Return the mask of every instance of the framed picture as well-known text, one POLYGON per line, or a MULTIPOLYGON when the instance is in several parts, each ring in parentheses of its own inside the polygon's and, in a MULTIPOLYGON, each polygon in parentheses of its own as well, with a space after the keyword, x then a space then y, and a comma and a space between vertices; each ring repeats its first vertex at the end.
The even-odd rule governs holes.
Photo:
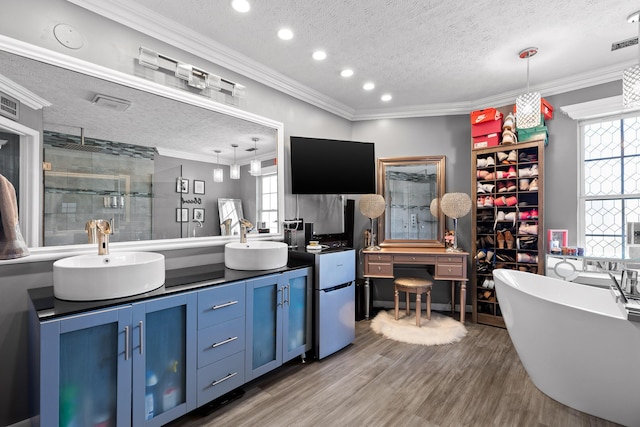
POLYGON ((189 191, 189 180, 187 179, 178 178, 176 182, 176 192, 181 193, 188 193, 189 191))
POLYGON ((193 220, 204 222, 204 218, 205 210, 202 208, 193 208, 193 220))
POLYGON ((547 236, 547 249, 549 253, 557 254, 562 252, 562 247, 568 247, 568 230, 556 229, 548 229, 547 236))
POLYGON ((176 221, 179 222, 188 222, 188 213, 189 209, 187 208, 176 208, 176 221))
POLYGON ((194 194, 205 194, 205 181, 199 180, 194 180, 194 184, 193 191, 194 194))

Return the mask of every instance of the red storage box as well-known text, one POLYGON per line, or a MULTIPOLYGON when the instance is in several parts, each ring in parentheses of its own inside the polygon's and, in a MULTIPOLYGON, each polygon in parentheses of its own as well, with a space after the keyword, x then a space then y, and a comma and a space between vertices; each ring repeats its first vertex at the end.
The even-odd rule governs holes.
POLYGON ((487 121, 477 124, 473 124, 471 127, 471 133, 472 137, 476 137, 480 136, 489 135, 495 133, 502 133, 502 117, 498 118, 500 119, 495 120, 487 121))
POLYGON ((503 114, 494 108, 487 108, 487 109, 472 111, 471 116, 471 124, 475 125, 486 122, 500 120, 503 114))
MULTIPOLYGON (((544 98, 541 98, 541 108, 540 110, 545 120, 549 120, 553 119, 553 108, 549 102, 544 98)), ((513 112, 516 113, 516 106, 514 103, 513 112)))
POLYGON ((498 146, 500 141, 500 133, 492 133, 492 134, 473 137, 473 149, 480 149, 490 147, 498 146))

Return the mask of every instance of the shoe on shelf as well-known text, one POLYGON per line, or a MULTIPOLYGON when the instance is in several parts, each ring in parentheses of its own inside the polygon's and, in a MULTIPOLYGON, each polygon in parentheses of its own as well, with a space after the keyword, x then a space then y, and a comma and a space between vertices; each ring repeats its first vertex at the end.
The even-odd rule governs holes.
POLYGON ((501 163, 508 158, 508 154, 505 152, 497 152, 498 161, 501 163))
POLYGON ((536 178, 534 178, 531 182, 529 186, 529 191, 538 191, 539 187, 538 186, 538 179, 536 178))
POLYGON ((515 134, 515 133, 508 129, 505 129, 502 134, 502 143, 503 145, 516 144, 517 142, 517 138, 515 134))
POLYGON ((506 188, 508 192, 512 192, 516 191, 517 188, 514 181, 507 181, 506 184, 506 188))
POLYGON ((491 172, 486 174, 484 180, 494 180, 495 178, 495 173, 491 172))
POLYGON ((476 167, 479 168, 483 168, 487 166, 487 164, 486 159, 481 158, 477 158, 477 162, 476 167))
POLYGON ((514 131, 516 126, 515 125, 515 119, 514 115, 510 112, 511 113, 508 113, 504 120, 503 125, 503 130, 507 129, 508 130, 514 131))
POLYGON ((503 211, 498 211, 496 217, 496 221, 504 221, 505 219, 505 212, 503 211))
POLYGON ((520 179, 519 182, 519 190, 522 191, 527 191, 529 188, 529 184, 530 180, 528 179, 520 179))
POLYGON ((487 179, 487 176, 491 173, 486 170, 477 170, 477 178, 483 180, 487 179))
POLYGON ((515 226, 516 217, 516 213, 515 211, 507 213, 504 217, 504 220, 508 221, 512 221, 515 226))
POLYGON ((521 177, 530 177, 531 175, 531 168, 526 167, 524 168, 520 168, 518 171, 518 176, 521 177))
POLYGON ((477 184, 477 188, 476 192, 479 194, 484 193, 486 193, 485 189, 482 183, 478 181, 477 184))
POLYGON ((498 193, 502 193, 507 191, 506 188, 506 184, 503 182, 498 182, 497 187, 497 191, 498 193))
POLYGON ((528 220, 532 218, 531 213, 531 211, 520 211, 519 214, 519 219, 522 220, 528 220))
POLYGON ((505 230, 504 233, 505 243, 508 249, 513 249, 515 244, 515 239, 513 235, 509 230, 505 230))
POLYGON ((489 183, 487 183, 482 185, 486 193, 492 193, 495 186, 496 185, 489 183))
POLYGON ((503 196, 499 197, 496 197, 496 198, 492 200, 492 206, 506 206, 506 198, 503 196))
POLYGON ((511 166, 508 171, 508 178, 515 178, 517 177, 517 173, 515 168, 512 166, 511 166))
POLYGON ((531 218, 534 219, 538 219, 538 210, 534 208, 534 209, 531 210, 530 215, 531 213, 531 218))
POLYGON ((488 249, 486 253, 486 257, 485 260, 487 263, 491 263, 493 259, 494 255, 494 253, 492 250, 488 249))
POLYGON ((505 237, 502 231, 498 229, 497 234, 497 244, 499 249, 504 249, 505 243, 505 237))
POLYGON ((484 200, 483 206, 486 207, 493 207, 494 205, 494 201, 493 197, 489 196, 486 196, 484 200))
POLYGON ((481 260, 485 258, 486 256, 486 250, 484 249, 480 249, 477 253, 476 258, 477 260, 481 260))
POLYGON ((511 196, 505 199, 505 204, 508 206, 513 206, 517 205, 518 202, 517 197, 513 196, 511 196))
POLYGON ((533 164, 535 165, 532 165, 530 171, 531 175, 529 176, 538 176, 538 173, 539 169, 537 164, 533 164))
POLYGON ((490 156, 485 159, 487 168, 488 167, 491 166, 495 166, 495 162, 492 156, 490 156))
POLYGON ((481 196, 477 198, 477 205, 475 205, 479 208, 484 206, 484 201, 485 197, 483 196, 481 196))

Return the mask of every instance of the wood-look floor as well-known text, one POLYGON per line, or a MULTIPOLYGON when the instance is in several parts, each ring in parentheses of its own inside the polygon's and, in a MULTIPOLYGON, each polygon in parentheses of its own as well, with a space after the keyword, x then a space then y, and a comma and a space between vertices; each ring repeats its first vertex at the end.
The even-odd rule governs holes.
POLYGON ((551 399, 538 390, 529 379, 512 345, 506 330, 467 322, 468 334, 460 343, 428 347, 406 344, 389 340, 371 331, 369 321, 356 322, 356 343, 321 361, 309 360, 304 364, 297 359, 243 387, 246 392, 243 397, 205 416, 191 413, 174 422, 170 426, 258 426, 262 427, 305 426, 580 426, 614 426, 614 424, 567 407, 551 399))

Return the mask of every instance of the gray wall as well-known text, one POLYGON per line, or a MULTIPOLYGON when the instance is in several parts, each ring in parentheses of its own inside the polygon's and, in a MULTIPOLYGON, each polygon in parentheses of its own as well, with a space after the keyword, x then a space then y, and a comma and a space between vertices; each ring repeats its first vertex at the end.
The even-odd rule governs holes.
MULTIPOLYGON (((352 123, 298 100, 126 28, 92 14, 63 0, 0 0, 3 16, 10 17, 3 22, 2 34, 131 74, 138 47, 143 45, 195 64, 246 85, 248 96, 240 105, 242 109, 283 122, 285 131, 285 162, 286 218, 293 218, 298 207, 301 217, 316 210, 316 203, 335 198, 299 198, 296 206, 296 198, 290 195, 289 158, 289 135, 375 141, 377 157, 444 154, 447 158, 447 191, 470 191, 471 177, 470 128, 468 115, 368 121, 352 123), (85 48, 72 52, 58 44, 52 34, 53 25, 66 23, 75 27, 83 33, 86 39, 85 48)), ((51 284, 51 261, 30 264, 0 265, 0 341, 3 351, 0 375, 0 425, 8 425, 28 418, 27 319, 27 289, 51 284)), ((549 125, 551 141, 546 153, 546 227, 569 228, 570 236, 575 236, 576 222, 577 139, 575 123, 557 111, 556 117, 549 125)), ((221 248, 208 248, 166 252, 168 269, 222 261, 221 248)), ((558 109, 562 105, 620 94, 620 83, 606 85, 546 98, 558 109)), ((461 247, 470 247, 470 217, 465 217, 459 225, 461 247)), ((356 211, 355 226, 356 241, 361 248, 361 238, 368 221, 356 211)), ((443 291, 441 296, 434 296, 445 302, 449 294, 443 291)))

